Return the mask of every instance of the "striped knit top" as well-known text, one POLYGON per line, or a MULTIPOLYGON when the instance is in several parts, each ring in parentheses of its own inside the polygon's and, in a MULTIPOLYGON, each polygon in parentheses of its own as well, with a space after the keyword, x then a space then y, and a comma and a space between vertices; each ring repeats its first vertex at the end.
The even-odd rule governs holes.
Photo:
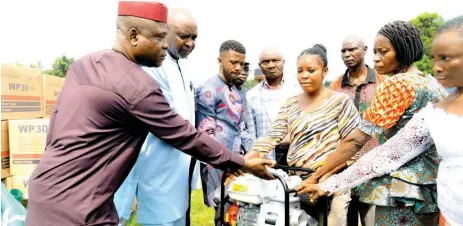
POLYGON ((282 141, 288 132, 290 135, 290 146, 287 159, 289 165, 299 167, 316 169, 322 165, 330 153, 334 152, 341 141, 358 127, 360 120, 359 114, 351 98, 345 94, 338 92, 334 92, 330 99, 317 109, 307 112, 302 108, 298 102, 298 96, 294 96, 287 99, 281 107, 277 117, 268 132, 257 140, 251 150, 257 151, 262 154, 266 154, 282 141))

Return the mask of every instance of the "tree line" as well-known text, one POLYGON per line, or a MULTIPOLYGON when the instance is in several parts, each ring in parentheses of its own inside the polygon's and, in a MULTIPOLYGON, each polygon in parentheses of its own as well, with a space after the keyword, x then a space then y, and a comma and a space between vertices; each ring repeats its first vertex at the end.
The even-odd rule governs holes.
MULTIPOLYGON (((64 56, 57 57, 54 62, 51 69, 43 69, 43 67, 41 61, 36 61, 38 62, 29 65, 29 67, 36 68, 42 71, 42 73, 56 76, 61 77, 66 77, 66 74, 68 69, 71 64, 75 62, 75 58, 64 56)), ((21 65, 23 65, 17 62, 16 64, 21 65)))

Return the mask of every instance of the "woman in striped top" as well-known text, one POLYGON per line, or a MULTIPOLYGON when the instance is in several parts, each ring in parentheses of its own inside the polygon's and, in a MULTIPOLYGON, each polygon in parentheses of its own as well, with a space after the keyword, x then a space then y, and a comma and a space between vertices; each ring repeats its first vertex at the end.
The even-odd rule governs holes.
MULTIPOLYGON (((347 136, 358 127, 360 120, 359 114, 352 100, 348 95, 328 89, 323 86, 323 81, 328 72, 326 50, 322 45, 317 45, 302 52, 297 61, 298 80, 303 92, 286 100, 271 127, 265 136, 259 138, 244 158, 251 158, 259 156, 264 156, 277 145, 289 134, 290 140, 290 147, 288 152, 287 161, 289 166, 308 168, 315 170, 324 163, 328 155, 335 150, 343 138, 347 136)), ((344 192, 334 195, 328 219, 328 225, 346 225, 347 208, 350 198, 349 193, 344 192)))
POLYGON ((298 58, 297 65, 298 69, 298 81, 304 93, 288 98, 281 107, 277 117, 272 126, 265 136, 259 138, 245 157, 251 158, 259 155, 264 156, 277 145, 289 132, 290 140, 290 147, 288 153, 287 161, 289 166, 309 168, 315 170, 323 164, 327 156, 336 149, 341 140, 357 128, 360 119, 359 114, 352 101, 348 96, 342 93, 333 91, 323 86, 323 81, 328 72, 326 50, 323 46, 318 44, 313 47, 302 52, 298 58))

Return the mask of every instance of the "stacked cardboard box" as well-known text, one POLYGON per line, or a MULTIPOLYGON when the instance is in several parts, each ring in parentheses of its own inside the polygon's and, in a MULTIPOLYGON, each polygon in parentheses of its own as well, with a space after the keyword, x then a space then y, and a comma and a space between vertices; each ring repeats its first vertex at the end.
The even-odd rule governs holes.
POLYGON ((43 84, 42 88, 43 92, 42 99, 43 101, 42 106, 43 110, 43 114, 42 114, 44 118, 48 118, 51 116, 52 110, 53 110, 62 87, 64 84, 65 79, 60 77, 44 74, 42 78, 43 84))
POLYGON ((2 121, 1 125, 2 129, 2 182, 4 182, 8 189, 16 188, 22 191, 26 200, 28 198, 27 187, 29 178, 39 161, 45 148, 46 136, 48 131, 49 119, 59 93, 64 83, 64 78, 61 78, 49 75, 42 75, 40 71, 35 69, 16 65, 6 64, 1 64, 0 67, 2 79, 2 88, 1 92, 2 98, 2 121))
POLYGON ((10 160, 9 145, 8 126, 8 122, 6 121, 1 121, 1 148, 2 146, 1 153, 1 177, 2 179, 7 177, 10 176, 10 160))
POLYGON ((36 69, 10 64, 1 64, 0 66, 2 87, 1 92, 1 105, 2 112, 1 117, 2 121, 1 125, 2 129, 2 179, 11 175, 11 169, 10 171, 11 161, 10 157, 11 151, 9 145, 9 133, 8 120, 35 118, 42 118, 42 110, 41 106, 42 100, 42 95, 41 72, 36 69))
POLYGON ((42 76, 40 70, 11 64, 1 64, 1 71, 2 87, 1 92, 2 114, 1 119, 3 120, 38 118, 42 117, 42 109, 41 105, 42 101, 42 76))
POLYGON ((12 184, 11 188, 16 188, 21 190, 24 194, 24 198, 28 198, 27 186, 29 177, 32 173, 40 160, 45 147, 47 131, 48 131, 49 119, 26 119, 22 120, 8 120, 10 159, 10 173, 12 176, 12 184))

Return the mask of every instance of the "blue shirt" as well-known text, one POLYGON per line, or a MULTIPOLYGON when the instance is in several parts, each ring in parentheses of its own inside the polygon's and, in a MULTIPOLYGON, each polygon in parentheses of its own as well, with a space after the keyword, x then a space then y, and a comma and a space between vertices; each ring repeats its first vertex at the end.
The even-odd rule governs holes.
MULTIPOLYGON (((163 224, 175 221, 184 216, 188 207, 189 193, 188 175, 191 157, 176 149, 169 145, 150 133, 147 137, 143 145, 139 156, 135 165, 126 179, 115 195, 114 201, 120 218, 129 219, 132 212, 132 208, 134 197, 137 194, 137 223, 144 224, 163 224)), ((184 119, 194 120, 194 116, 188 113, 188 109, 183 106, 183 116, 179 108, 175 103, 174 95, 178 100, 177 104, 185 104, 185 102, 181 102, 179 98, 191 97, 191 102, 186 101, 187 105, 193 105, 193 95, 190 89, 189 83, 184 80, 177 63, 174 59, 168 58, 163 63, 162 67, 156 68, 152 68, 142 67, 149 74, 158 82, 165 97, 174 112, 178 112, 184 119), (185 84, 170 84, 179 81, 185 84), (174 88, 179 85, 181 86, 180 90, 174 88)), ((195 178, 191 182, 196 183, 195 178)))

